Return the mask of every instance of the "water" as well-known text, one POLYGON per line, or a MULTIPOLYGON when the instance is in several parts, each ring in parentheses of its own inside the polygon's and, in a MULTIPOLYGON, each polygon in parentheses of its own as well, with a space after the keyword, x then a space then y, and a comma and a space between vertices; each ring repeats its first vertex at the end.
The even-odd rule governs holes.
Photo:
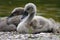
POLYGON ((59 3, 60 3, 58 0, 57 1, 55 0, 51 1, 53 0, 48 1, 40 0, 35 1, 37 0, 33 1, 31 0, 27 1, 29 0, 24 1, 26 0, 9 0, 3 1, 5 0, 0 0, 0 15, 1 17, 5 16, 9 16, 12 10, 16 7, 24 7, 25 4, 29 2, 32 2, 36 4, 37 8, 37 15, 40 15, 48 18, 52 18, 56 20, 56 21, 60 21, 60 7, 59 3))

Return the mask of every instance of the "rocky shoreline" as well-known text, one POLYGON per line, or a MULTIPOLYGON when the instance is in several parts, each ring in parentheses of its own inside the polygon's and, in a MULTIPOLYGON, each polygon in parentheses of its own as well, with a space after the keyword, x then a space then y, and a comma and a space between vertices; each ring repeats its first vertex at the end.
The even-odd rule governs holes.
POLYGON ((52 33, 45 33, 33 34, 20 34, 17 32, 0 32, 0 40, 60 40, 60 35, 58 34, 56 35, 52 33))

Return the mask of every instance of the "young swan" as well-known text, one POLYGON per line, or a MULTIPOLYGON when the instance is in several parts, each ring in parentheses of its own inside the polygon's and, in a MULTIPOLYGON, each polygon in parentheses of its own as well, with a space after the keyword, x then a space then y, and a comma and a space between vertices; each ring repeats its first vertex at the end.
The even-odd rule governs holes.
MULTIPOLYGON (((22 30, 28 30, 24 32, 28 32, 29 29, 28 29, 29 27, 32 27, 33 28, 33 31, 32 31, 33 33, 38 33, 38 32, 52 32, 53 31, 53 32, 59 32, 59 30, 58 29, 60 28, 55 23, 55 22, 51 20, 41 16, 34 16, 34 18, 31 20, 30 24, 28 24, 28 28, 27 27, 25 27, 25 25, 23 24, 25 22, 27 24, 27 22, 29 22, 29 21, 26 22, 26 20, 28 19, 28 16, 27 15, 29 15, 30 14, 30 11, 28 12, 28 10, 26 10, 28 8, 28 9, 30 8, 30 5, 28 4, 25 6, 24 10, 27 11, 27 12, 23 13, 23 17, 22 18, 24 18, 23 20, 25 20, 21 22, 20 26, 22 23, 23 27, 22 26, 20 30, 19 31, 17 26, 17 30, 18 32, 21 32, 22 30), (27 8, 26 6, 28 6, 27 8), (26 16, 27 16, 27 17, 26 16), (26 18, 25 17, 26 17, 26 18)), ((35 14, 36 14, 36 6, 33 6, 34 9, 33 10, 35 11, 35 14)), ((19 13, 17 12, 17 13, 19 13)), ((18 9, 17 9, 18 10, 18 9)), ((23 11, 24 12, 24 11, 23 11)), ((30 19, 29 19, 30 20, 30 19)), ((20 27, 19 28, 20 28, 20 27)))
POLYGON ((18 7, 14 8, 10 15, 7 17, 7 23, 9 24, 13 24, 17 26, 18 24, 21 20, 22 14, 23 16, 24 9, 21 7, 18 7))
POLYGON ((0 20, 0 31, 16 31, 16 26, 13 24, 7 24, 7 17, 2 17, 0 20))
POLYGON ((33 30, 30 26, 29 28, 29 25, 35 14, 36 10, 36 6, 32 3, 29 3, 25 5, 24 11, 25 15, 27 12, 28 16, 27 16, 22 20, 23 21, 19 23, 17 27, 17 31, 20 33, 30 33, 30 29, 33 30))
POLYGON ((17 31, 21 33, 29 33, 30 30, 29 29, 33 30, 32 31, 31 33, 35 33, 44 32, 53 32, 51 31, 56 32, 56 27, 55 29, 56 26, 53 22, 46 18, 41 16, 35 16, 36 14, 36 7, 33 3, 29 3, 27 4, 26 5, 24 9, 25 13, 24 11, 25 14, 23 15, 27 14, 29 16, 27 16, 22 20, 23 21, 19 23, 17 27, 17 31))

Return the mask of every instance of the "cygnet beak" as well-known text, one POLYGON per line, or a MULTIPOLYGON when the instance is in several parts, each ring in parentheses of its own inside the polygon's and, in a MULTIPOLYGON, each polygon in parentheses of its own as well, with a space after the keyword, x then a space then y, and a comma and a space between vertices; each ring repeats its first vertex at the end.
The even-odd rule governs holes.
POLYGON ((27 15, 28 17, 28 12, 26 11, 25 10, 21 19, 24 19, 27 15))

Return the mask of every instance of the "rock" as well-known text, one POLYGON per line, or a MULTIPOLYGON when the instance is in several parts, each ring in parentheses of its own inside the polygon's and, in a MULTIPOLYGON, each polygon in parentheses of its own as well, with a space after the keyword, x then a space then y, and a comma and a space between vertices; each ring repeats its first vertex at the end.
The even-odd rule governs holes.
POLYGON ((6 39, 13 40, 60 40, 60 34, 58 35, 50 33, 45 33, 33 34, 20 34, 16 32, 3 32, 3 36, 0 31, 0 39, 3 40, 8 40, 6 39))

